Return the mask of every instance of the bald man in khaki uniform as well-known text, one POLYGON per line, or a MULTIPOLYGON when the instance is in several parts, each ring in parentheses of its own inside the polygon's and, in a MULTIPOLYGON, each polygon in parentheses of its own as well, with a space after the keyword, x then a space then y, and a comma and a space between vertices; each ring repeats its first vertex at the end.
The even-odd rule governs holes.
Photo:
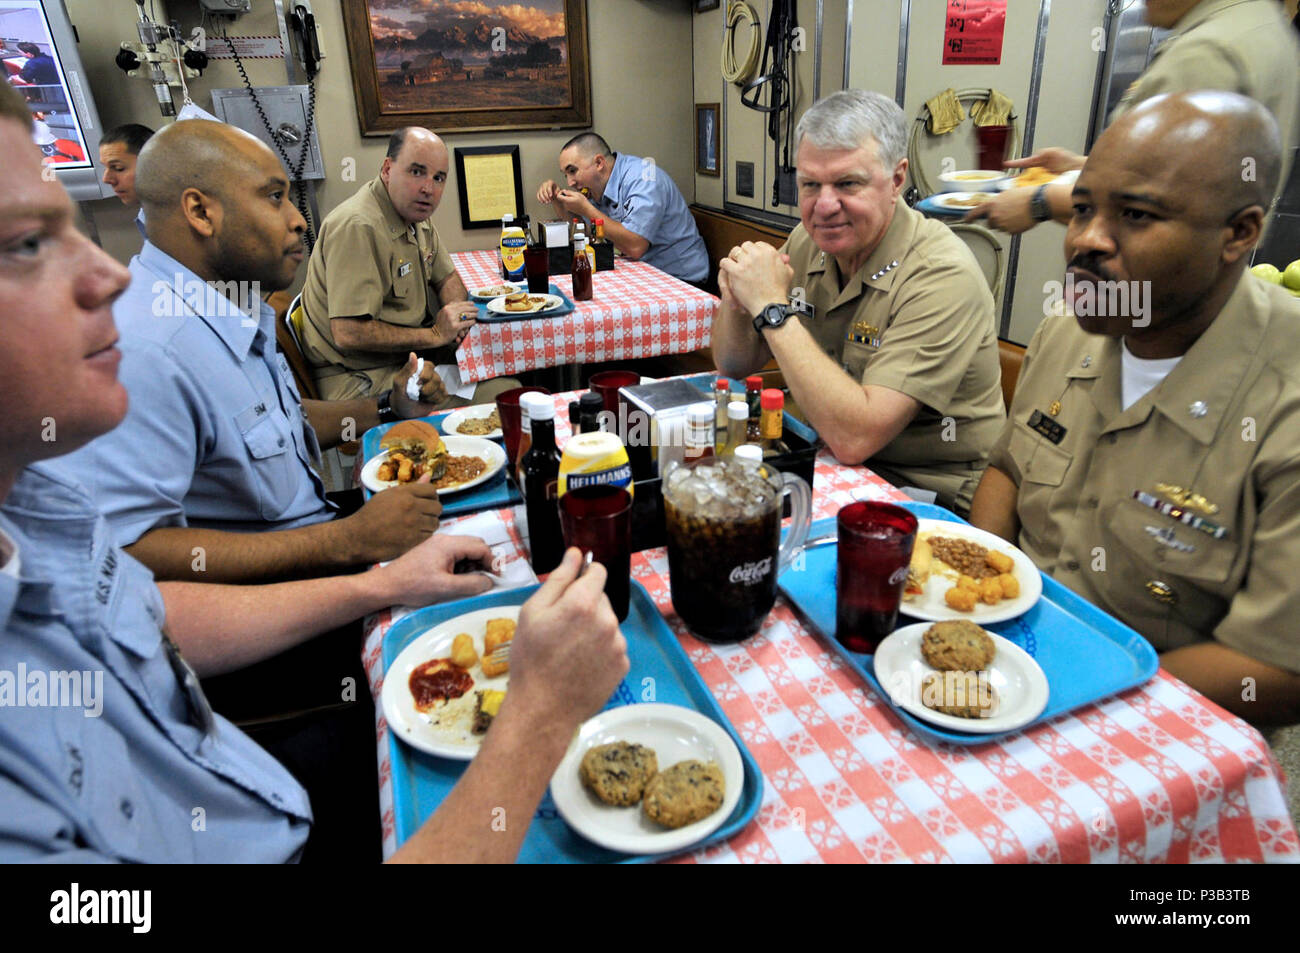
MULTIPOLYGON (((387 390, 411 350, 434 362, 444 383, 459 384, 456 349, 477 320, 477 310, 429 218, 439 204, 448 174, 448 150, 438 137, 424 128, 409 127, 394 132, 379 176, 333 210, 324 221, 310 261, 302 293, 302 309, 294 316, 301 330, 301 341, 323 399, 341 399, 374 394, 387 390)), ((496 393, 518 384, 505 377, 462 389, 462 396, 447 394, 438 401, 439 409, 492 400, 496 393)))
MULTIPOLYGON (((1279 0, 1148 0, 1145 19, 1153 26, 1173 31, 1157 47, 1152 59, 1140 77, 1130 85, 1110 116, 1111 123, 1145 100, 1160 94, 1210 89, 1240 93, 1261 102, 1269 110, 1281 129, 1282 171, 1274 200, 1286 183, 1297 142, 1300 107, 1300 40, 1279 0)), ((1070 184, 1009 190, 967 214, 966 221, 986 219, 992 226, 1011 233, 1021 233, 1049 217, 1064 224, 1071 218, 1070 184), (1036 210, 1031 204, 1036 191, 1043 196, 1036 210)), ((1043 166, 1057 173, 1079 168, 1085 157, 1057 148, 1050 148, 1007 165, 1012 167, 1043 166)))
POLYGON ((1244 272, 1280 168, 1278 128, 1261 105, 1237 95, 1205 91, 1150 99, 1116 122, 1098 141, 1073 191, 1077 212, 1065 239, 1073 313, 1044 320, 1030 346, 1010 413, 972 507, 972 522, 1018 543, 1040 568, 1142 633, 1161 654, 1162 666, 1228 709, 1259 723, 1300 721, 1300 641, 1294 625, 1300 614, 1300 471, 1295 462, 1300 439, 1300 301, 1244 272), (1145 282, 1140 308, 1112 309, 1100 305, 1102 290, 1124 282, 1136 291, 1145 282), (1259 180, 1241 181, 1241 156, 1258 157, 1259 180))
POLYGON ((944 225, 922 218, 898 198, 907 168, 905 120, 895 103, 879 94, 853 90, 834 94, 814 105, 800 121, 796 134, 802 221, 779 252, 768 244, 744 243, 720 264, 723 303, 713 323, 713 350, 720 369, 736 378, 752 372, 775 356, 796 403, 842 463, 866 465, 897 485, 931 491, 941 505, 966 513, 1004 416, 992 297, 972 253, 944 225), (761 313, 772 317, 760 331, 752 320, 761 313))

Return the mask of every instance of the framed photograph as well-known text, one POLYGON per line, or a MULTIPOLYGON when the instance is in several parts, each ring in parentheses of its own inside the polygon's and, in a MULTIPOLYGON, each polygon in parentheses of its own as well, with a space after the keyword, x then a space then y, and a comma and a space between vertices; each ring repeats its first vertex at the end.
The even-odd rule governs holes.
POLYGON ((517 222, 521 220, 525 209, 523 198, 519 147, 515 145, 500 146, 458 147, 454 149, 455 174, 458 192, 462 229, 500 228, 502 216, 512 214, 517 222))
POLYGON ((695 8, 696 12, 704 12, 719 8, 720 0, 695 0, 695 8))
POLYGON ((418 125, 440 132, 461 132, 590 127, 592 119, 586 9, 586 0, 531 0, 492 6, 458 0, 341 0, 360 128, 363 135, 386 135, 403 126, 418 125))
POLYGON ((720 107, 718 103, 695 105, 696 145, 695 152, 696 172, 703 175, 720 176, 720 166, 719 149, 720 135, 719 131, 720 107))

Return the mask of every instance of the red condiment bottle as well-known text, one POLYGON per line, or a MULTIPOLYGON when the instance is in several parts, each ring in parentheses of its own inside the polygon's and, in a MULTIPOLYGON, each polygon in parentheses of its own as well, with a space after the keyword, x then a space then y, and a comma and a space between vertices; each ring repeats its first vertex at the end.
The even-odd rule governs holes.
POLYGON ((575 240, 572 273, 573 300, 578 301, 592 300, 592 270, 590 261, 586 252, 586 239, 575 240))

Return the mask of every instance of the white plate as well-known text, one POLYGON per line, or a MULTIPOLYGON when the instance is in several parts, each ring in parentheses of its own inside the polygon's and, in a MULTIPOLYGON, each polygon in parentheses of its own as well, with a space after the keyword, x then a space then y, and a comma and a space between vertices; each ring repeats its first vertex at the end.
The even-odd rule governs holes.
POLYGON ((918 519, 918 538, 923 534, 966 539, 1010 556, 1015 563, 1014 574, 1022 589, 1018 597, 991 606, 978 601, 972 612, 962 612, 947 606, 944 597, 945 592, 956 585, 957 577, 939 571, 937 556, 923 592, 913 600, 901 602, 900 613, 914 618, 934 621, 965 619, 982 625, 1012 619, 1026 612, 1038 602, 1042 592, 1042 580, 1038 569, 1023 552, 995 535, 965 524, 931 519, 918 519))
POLYGON ((547 294, 537 296, 547 298, 547 303, 533 307, 530 311, 510 311, 505 308, 504 298, 495 298, 487 302, 487 310, 495 314, 520 316, 543 313, 560 308, 564 303, 559 296, 547 294))
MULTIPOLYGON (((439 495, 459 492, 475 487, 491 479, 502 469, 505 463, 505 452, 501 446, 489 439, 470 436, 445 436, 443 442, 450 456, 477 456, 487 462, 488 468, 474 479, 458 485, 438 490, 439 495)), ((361 479, 364 486, 374 492, 379 492, 401 484, 394 481, 379 480, 376 474, 380 465, 387 460, 388 454, 386 449, 366 462, 361 471, 361 479)))
MULTIPOLYGON (((475 301, 483 304, 503 295, 480 295, 475 291, 471 291, 470 298, 475 301)), ((509 285, 517 290, 522 290, 526 289, 526 282, 501 280, 496 285, 501 286, 509 285)), ((493 286, 484 286, 488 288, 493 286)))
POLYGON ((390 729, 398 738, 416 748, 432 754, 459 760, 471 760, 478 752, 483 736, 471 732, 476 703, 475 691, 490 689, 505 690, 508 684, 509 673, 492 678, 485 676, 479 663, 469 670, 475 684, 467 693, 424 714, 417 709, 409 685, 411 673, 424 663, 434 659, 448 657, 455 635, 465 633, 472 635, 477 653, 482 654, 487 623, 489 619, 506 618, 518 620, 520 605, 495 607, 465 614, 439 624, 414 639, 398 656, 385 674, 381 694, 381 706, 390 729))
POLYGON ((980 196, 989 194, 980 192, 947 192, 934 195, 930 197, 930 202, 937 207, 954 211, 968 212, 983 202, 972 205, 962 204, 969 201, 972 196, 980 196))
MULTIPOLYGON (((462 408, 447 415, 442 422, 443 433, 449 436, 471 436, 460 434, 457 428, 467 420, 476 418, 480 419, 488 417, 497 408, 495 404, 484 404, 462 408)), ((479 435, 486 439, 502 438, 504 432, 500 427, 485 434, 479 435)))
POLYGON ((740 753, 730 735, 717 723, 693 710, 664 703, 629 705, 603 712, 584 724, 552 778, 550 790, 559 813, 572 828, 587 839, 606 848, 636 854, 659 854, 679 851, 709 836, 729 818, 740 798, 744 783, 744 768, 740 753), (724 773, 725 792, 722 807, 704 819, 673 831, 645 818, 640 804, 630 807, 615 807, 601 802, 582 785, 578 768, 585 753, 593 747, 619 740, 646 745, 654 750, 661 771, 685 760, 715 761, 724 773))
POLYGON ((997 634, 989 632, 996 648, 994 659, 986 671, 996 697, 990 717, 975 719, 962 718, 937 712, 921 704, 923 679, 934 671, 921 654, 922 635, 931 627, 929 622, 899 628, 879 644, 873 660, 876 677, 894 705, 930 723, 953 730, 981 734, 1011 731, 1024 726, 1038 717, 1047 705, 1049 694, 1048 682, 1040 666, 1022 649, 997 634))

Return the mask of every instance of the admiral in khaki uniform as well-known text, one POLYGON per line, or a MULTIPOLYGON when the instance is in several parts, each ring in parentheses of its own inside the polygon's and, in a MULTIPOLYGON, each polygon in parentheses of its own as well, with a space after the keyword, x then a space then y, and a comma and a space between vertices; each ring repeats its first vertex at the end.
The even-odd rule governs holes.
POLYGON ((1074 312, 1045 320, 1030 344, 1006 427, 992 453, 970 517, 974 523, 1017 542, 1040 568, 1139 631, 1162 653, 1162 666, 1224 706, 1255 721, 1295 721, 1300 711, 1300 641, 1295 628, 1300 602, 1295 573, 1300 559, 1300 471, 1295 461, 1300 439, 1300 301, 1244 272, 1281 165, 1276 124, 1259 104, 1235 94, 1204 92, 1148 100, 1115 123, 1099 140, 1077 183, 1065 249, 1077 287, 1096 290, 1098 281, 1150 281, 1150 310, 1140 316, 1095 314, 1096 300, 1075 296, 1074 312), (1258 156, 1259 181, 1241 182, 1240 157, 1258 156), (1253 679, 1254 700, 1242 698, 1245 678, 1253 679))
POLYGON ((843 463, 863 463, 895 484, 933 491, 942 505, 966 512, 1004 418, 992 297, 972 253, 947 227, 911 211, 897 195, 906 175, 905 121, 896 104, 879 94, 853 90, 835 94, 814 105, 800 121, 796 134, 802 220, 781 250, 753 242, 737 248, 721 263, 723 304, 713 324, 713 349, 720 368, 735 377, 750 373, 775 355, 796 402, 843 463))

